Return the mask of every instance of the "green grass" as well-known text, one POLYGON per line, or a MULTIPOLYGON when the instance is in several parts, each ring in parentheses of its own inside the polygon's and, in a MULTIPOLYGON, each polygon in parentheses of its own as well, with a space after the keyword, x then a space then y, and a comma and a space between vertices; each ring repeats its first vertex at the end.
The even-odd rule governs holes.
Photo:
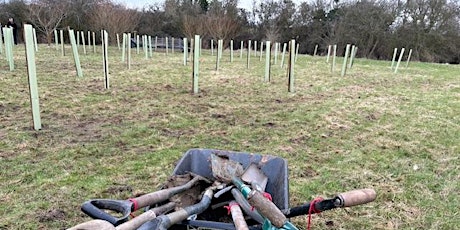
MULTIPOLYGON (((263 82, 265 61, 252 56, 250 69, 246 69, 246 59, 235 52, 235 63, 229 63, 229 52, 225 52, 219 71, 215 71, 215 58, 204 50, 200 70, 200 94, 191 95, 191 65, 183 66, 181 54, 167 55, 158 52, 148 61, 134 50, 131 71, 121 61, 121 53, 115 48, 110 49, 111 90, 104 90, 101 55, 91 53, 80 56, 84 78, 77 78, 69 47, 65 58, 52 47, 40 46, 37 55, 37 69, 43 130, 33 131, 23 45, 15 48, 16 69, 10 72, 3 53, 0 59, 0 229, 50 229, 65 228, 90 219, 80 212, 80 203, 93 198, 110 198, 123 199, 155 190, 165 182, 177 162, 189 148, 219 149, 277 155, 289 161, 290 203, 295 206, 320 196, 329 197, 337 193, 358 188, 374 188, 378 195, 376 202, 357 207, 330 211, 313 217, 314 229, 454 229, 459 226, 460 160, 460 66, 422 63, 401 64, 399 74, 393 74, 389 62, 358 59, 345 78, 340 78, 341 58, 333 75, 323 57, 299 56, 296 66, 296 93, 288 93, 285 72, 278 64, 272 66, 272 79, 270 83, 263 82), (119 193, 108 192, 115 186, 129 186, 132 190, 119 193)), ((302 229, 306 227, 306 217, 292 219, 302 229)))

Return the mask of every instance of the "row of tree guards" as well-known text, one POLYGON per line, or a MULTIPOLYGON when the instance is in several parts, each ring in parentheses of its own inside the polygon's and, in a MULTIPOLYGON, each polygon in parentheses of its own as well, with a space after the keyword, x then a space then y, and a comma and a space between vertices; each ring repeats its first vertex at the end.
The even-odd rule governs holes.
MULTIPOLYGON (((119 34, 116 34, 118 49, 121 50, 121 61, 126 63, 127 68, 131 69, 131 49, 133 45, 133 40, 139 55, 141 46, 146 59, 153 57, 153 49, 156 53, 160 42, 165 49, 165 54, 174 53, 174 47, 179 47, 183 53, 183 64, 187 65, 189 59, 191 58, 193 62, 192 73, 192 93, 196 94, 199 93, 199 75, 200 59, 202 48, 202 41, 199 35, 195 35, 190 42, 190 46, 187 38, 181 39, 170 38, 171 44, 170 47, 168 38, 159 38, 157 37, 153 40, 151 36, 143 35, 136 35, 133 37, 131 33, 123 33, 121 43, 119 34)), ((291 40, 288 44, 284 43, 281 52, 281 43, 274 43, 273 48, 270 41, 260 42, 248 40, 247 44, 246 66, 249 70, 250 64, 251 56, 258 57, 260 62, 265 55, 265 73, 262 81, 270 82, 270 75, 272 63, 272 50, 274 53, 273 65, 278 63, 278 54, 282 55, 280 67, 284 68, 286 51, 288 51, 287 71, 288 87, 288 92, 294 92, 294 64, 297 60, 299 47, 295 40, 291 40)), ((36 130, 41 130, 41 125, 39 107, 39 102, 35 62, 35 53, 38 52, 38 48, 35 29, 30 25, 26 24, 24 28, 30 95, 34 128, 36 130)), ((79 46, 82 45, 84 54, 87 54, 86 46, 88 45, 88 50, 92 50, 96 54, 96 33, 88 31, 86 39, 83 31, 74 31, 68 27, 69 38, 72 50, 76 71, 78 77, 83 77, 83 72, 81 68, 79 56, 79 46)), ((2 28, 4 36, 4 41, 0 40, 0 53, 3 53, 3 42, 5 47, 5 54, 11 70, 14 70, 13 48, 14 46, 12 28, 2 28)), ((109 43, 109 37, 107 31, 103 30, 101 32, 104 85, 106 89, 110 88, 108 51, 109 43)), ((345 77, 347 69, 352 69, 354 59, 358 51, 358 47, 347 43, 345 50, 345 54, 343 59, 341 77, 345 77)), ((326 63, 331 62, 331 73, 334 73, 336 63, 337 45, 329 45, 326 59, 326 63)), ((65 56, 64 37, 64 30, 54 31, 56 50, 61 48, 62 56, 65 56)), ((219 71, 224 45, 223 40, 217 40, 216 71, 219 71)), ((395 62, 397 54, 397 48, 395 48, 391 67, 396 74, 404 53, 404 48, 402 48, 397 63, 395 62)), ((230 62, 234 61, 234 45, 233 40, 230 40, 230 62)), ((213 56, 215 52, 214 40, 211 40, 211 55, 213 56)), ((409 63, 412 50, 410 50, 407 61, 406 68, 409 63)), ((244 49, 240 48, 239 53, 242 60, 244 49)), ((318 45, 316 45, 313 56, 317 56, 318 45)), ((240 47, 244 47, 245 43, 241 40, 240 47)))

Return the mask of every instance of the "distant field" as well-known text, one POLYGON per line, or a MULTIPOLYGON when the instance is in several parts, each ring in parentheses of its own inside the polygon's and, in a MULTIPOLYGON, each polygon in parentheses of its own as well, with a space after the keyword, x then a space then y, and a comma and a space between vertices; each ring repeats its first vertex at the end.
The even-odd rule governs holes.
MULTIPOLYGON (((280 57, 272 69, 271 83, 263 82, 265 61, 259 61, 259 57, 251 57, 251 69, 246 69, 246 57, 239 59, 239 52, 235 52, 235 61, 230 63, 228 49, 224 54, 219 71, 215 71, 215 56, 204 50, 201 60, 200 94, 191 95, 191 64, 183 67, 182 54, 154 53, 153 59, 146 59, 133 48, 131 71, 121 61, 121 53, 115 46, 110 49, 111 90, 104 90, 101 53, 80 56, 84 77, 77 78, 69 46, 63 59, 55 48, 42 45, 37 54, 37 69, 43 130, 33 131, 23 45, 15 47, 16 70, 10 72, 3 53, 0 60, 0 229, 61 229, 89 220, 80 210, 80 204, 92 198, 109 198, 122 199, 157 190, 171 173, 176 163, 189 148, 217 149, 277 155, 289 161, 290 205, 298 205, 318 197, 329 197, 337 193, 358 188, 374 188, 379 196, 375 202, 362 206, 325 212, 312 218, 313 229, 456 229, 460 224, 459 212, 460 202, 460 66, 423 63, 411 63, 408 68, 402 63, 398 74, 393 74, 389 62, 358 59, 345 78, 340 78, 341 58, 337 63, 336 73, 331 74, 325 57, 299 56, 295 69, 295 93, 287 93, 286 71, 280 67, 280 57)), ((292 219, 303 230, 307 226, 306 217, 292 219)))

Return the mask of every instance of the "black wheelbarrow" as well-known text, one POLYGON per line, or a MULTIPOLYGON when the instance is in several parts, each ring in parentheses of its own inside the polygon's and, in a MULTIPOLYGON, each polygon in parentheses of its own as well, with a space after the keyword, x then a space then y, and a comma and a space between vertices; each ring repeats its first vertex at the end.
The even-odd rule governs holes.
MULTIPOLYGON (((191 172, 210 179, 214 179, 211 163, 211 155, 225 156, 229 160, 240 163, 245 170, 250 165, 255 164, 268 179, 265 189, 265 192, 271 195, 271 199, 278 209, 283 217, 288 218, 303 215, 317 213, 328 210, 341 207, 349 207, 368 203, 372 201, 376 198, 376 192, 372 189, 367 189, 355 190, 339 194, 331 199, 326 199, 294 207, 289 207, 289 192, 288 165, 286 160, 277 156, 248 153, 208 149, 189 149, 178 163, 173 171, 173 175, 180 175, 187 172, 191 172)), ((209 208, 197 215, 171 227, 171 229, 181 229, 185 226, 189 229, 194 227, 202 229, 223 229, 234 230, 235 226, 230 219, 221 218, 228 214, 224 208, 218 208, 219 204, 227 202, 235 197, 233 191, 213 200, 209 208)), ((249 229, 279 229, 272 226, 266 226, 267 218, 263 217, 265 219, 263 223, 254 216, 247 216, 246 221, 249 229)), ((296 229, 295 226, 285 229, 296 229)))

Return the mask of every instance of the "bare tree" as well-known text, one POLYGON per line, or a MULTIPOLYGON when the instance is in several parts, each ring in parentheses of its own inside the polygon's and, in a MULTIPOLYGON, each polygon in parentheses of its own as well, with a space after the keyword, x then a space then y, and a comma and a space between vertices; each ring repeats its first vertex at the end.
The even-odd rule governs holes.
POLYGON ((212 14, 214 15, 207 15, 206 19, 206 27, 210 36, 215 39, 229 40, 237 36, 239 32, 239 24, 237 20, 229 15, 226 14, 222 15, 212 14))
POLYGON ((68 10, 69 2, 64 0, 32 0, 28 6, 29 18, 30 20, 39 31, 45 33, 47 40, 48 45, 50 45, 52 41, 52 36, 55 29, 59 26, 62 21, 67 15, 68 10))
POLYGON ((205 16, 203 15, 184 15, 182 21, 182 30, 185 36, 189 38, 193 38, 194 35, 198 35, 205 36, 205 24, 204 26, 205 20, 205 16))
POLYGON ((281 14, 282 7, 280 2, 275 0, 269 0, 267 1, 261 1, 258 5, 254 4, 253 13, 255 18, 258 22, 258 27, 262 37, 260 38, 272 41, 279 41, 281 36, 280 32, 281 30, 280 26, 278 22, 281 14))
POLYGON ((125 5, 115 4, 110 0, 105 0, 98 3, 95 7, 95 11, 91 15, 89 19, 92 25, 92 30, 99 30, 103 29, 108 31, 110 40, 114 41, 113 40, 117 33, 132 32, 137 26, 139 22, 140 18, 140 13, 135 10, 127 9, 125 5))

